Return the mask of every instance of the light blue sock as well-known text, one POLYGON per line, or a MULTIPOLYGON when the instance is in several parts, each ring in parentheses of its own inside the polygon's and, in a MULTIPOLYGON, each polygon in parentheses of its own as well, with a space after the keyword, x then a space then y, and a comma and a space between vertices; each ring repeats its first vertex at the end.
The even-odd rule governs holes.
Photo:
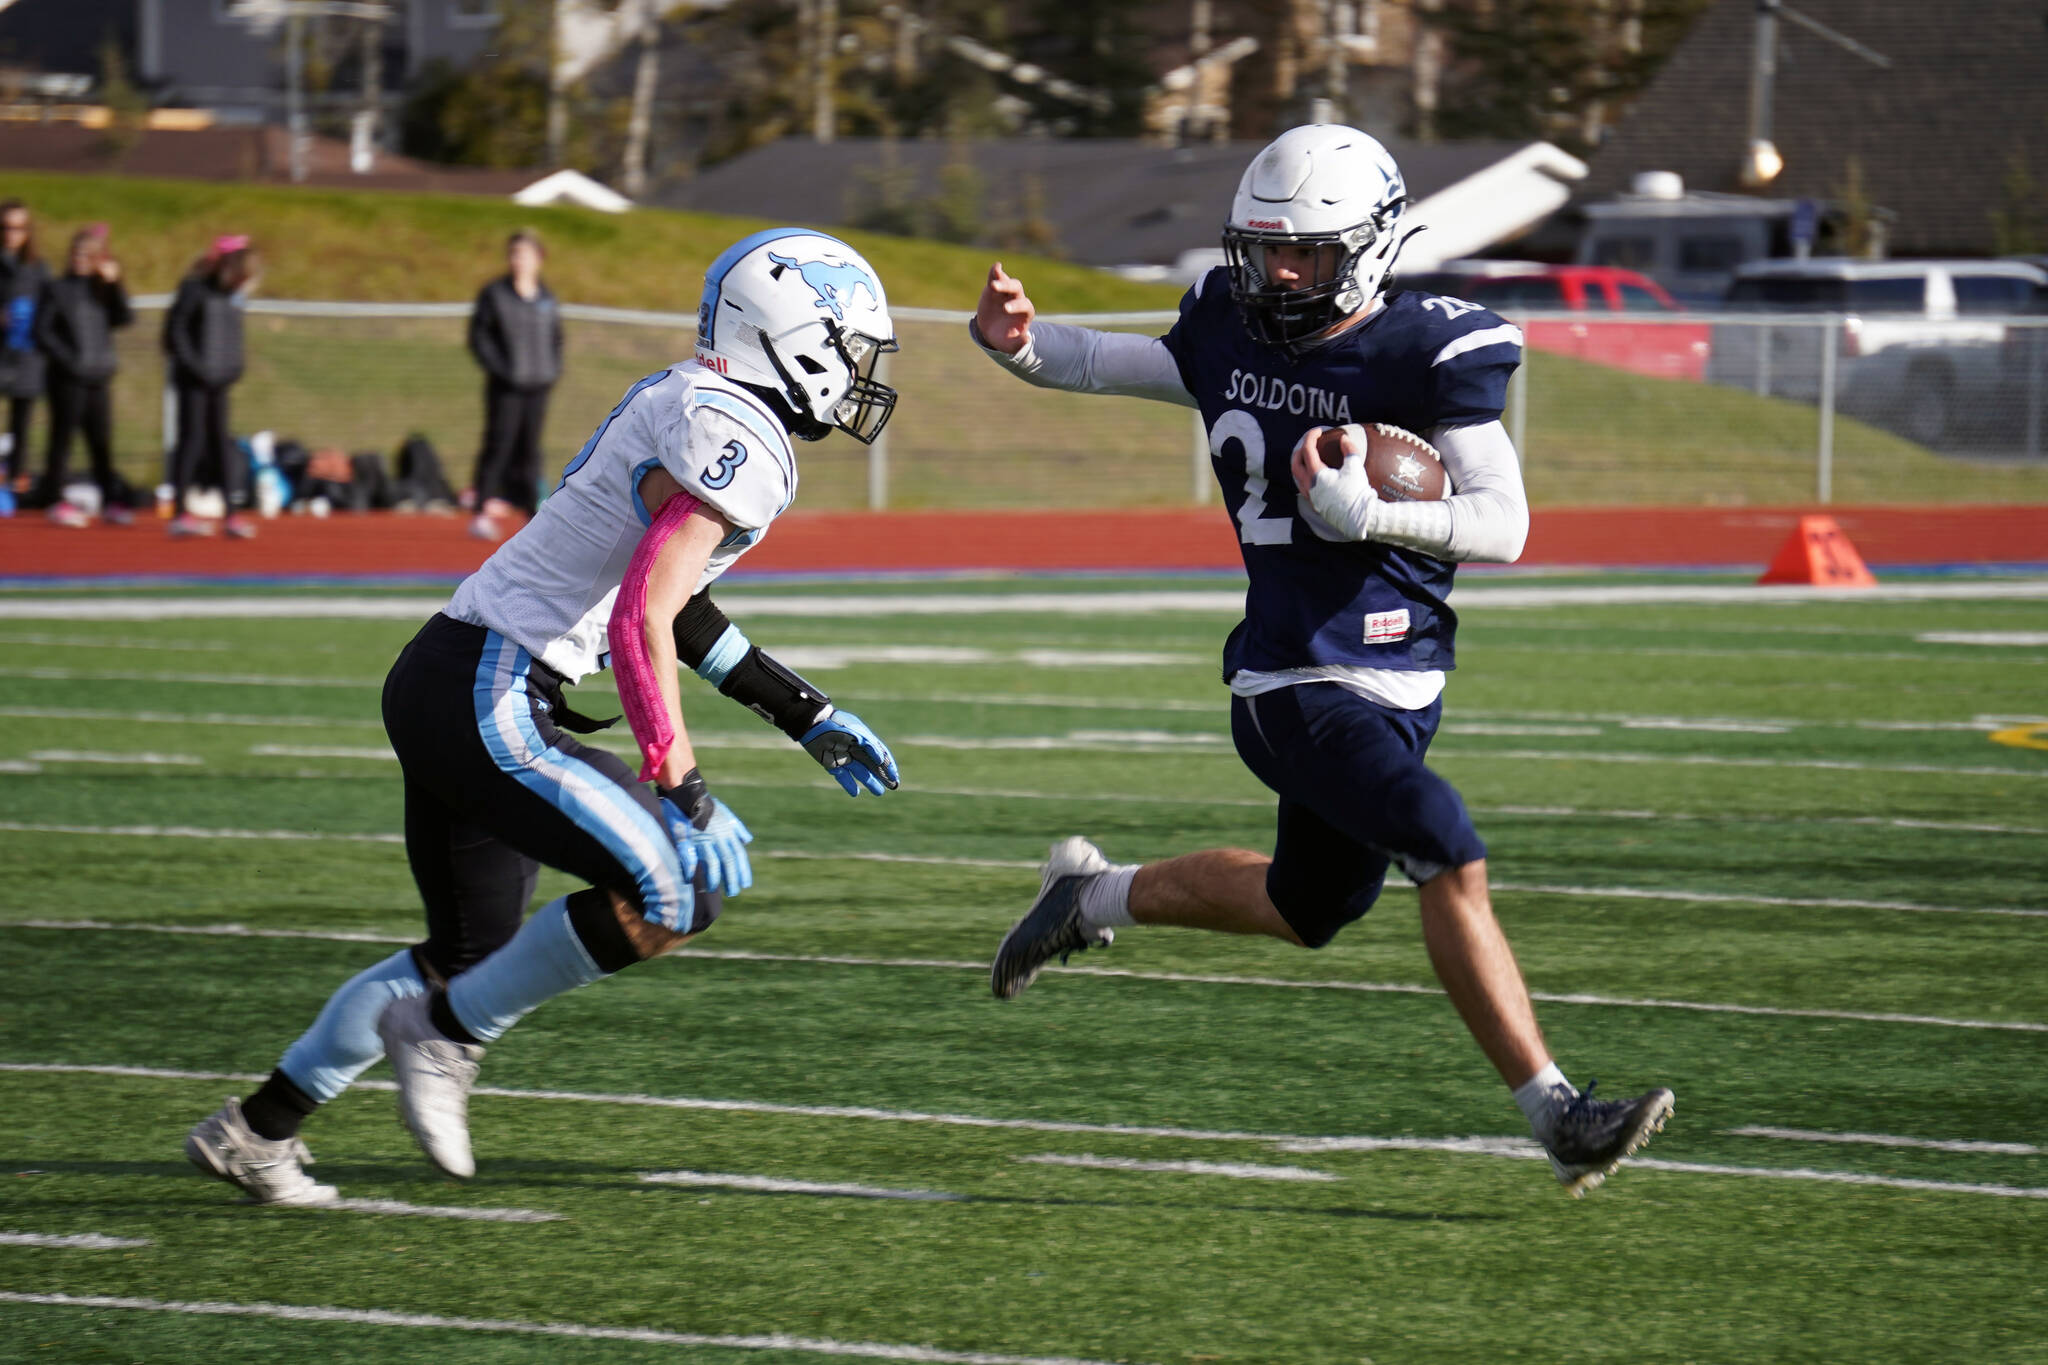
POLYGON ((541 1003, 605 976, 569 924, 566 896, 548 904, 530 918, 511 941, 454 979, 447 991, 448 1005, 463 1027, 482 1042, 495 1041, 521 1017, 541 1003))
POLYGON ((324 1103, 341 1094, 361 1073, 385 1054, 375 1025, 384 1008, 397 999, 423 993, 426 988, 409 949, 404 949, 352 978, 332 995, 311 1027, 285 1053, 278 1067, 308 1096, 324 1103))

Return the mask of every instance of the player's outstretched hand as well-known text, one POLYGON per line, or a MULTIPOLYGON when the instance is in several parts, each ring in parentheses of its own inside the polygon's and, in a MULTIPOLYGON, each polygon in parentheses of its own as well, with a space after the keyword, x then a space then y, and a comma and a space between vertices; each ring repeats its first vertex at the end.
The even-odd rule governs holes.
POLYGON ((1347 539, 1361 541, 1368 538, 1379 498, 1366 471, 1364 445, 1345 429, 1340 440, 1344 457, 1341 467, 1333 469, 1322 461, 1317 445, 1326 428, 1314 426, 1301 438, 1291 454, 1290 467, 1298 490, 1325 521, 1347 539))
POLYGON ((899 769, 888 748, 858 716, 837 707, 805 734, 800 742, 808 753, 825 768, 850 796, 857 797, 863 787, 877 796, 900 785, 899 769))
POLYGON ((975 326, 984 345, 1006 355, 1016 355, 1030 341, 1030 325, 1035 315, 1035 306, 1025 292, 1022 282, 1008 275, 999 261, 992 264, 976 309, 975 326))
POLYGON ((720 799, 708 795, 699 781, 694 790, 694 799, 684 794, 692 790, 688 784, 662 796, 661 803, 671 837, 676 846, 684 882, 692 884, 701 872, 705 886, 731 898, 753 885, 750 860, 744 846, 754 838, 744 824, 720 799))

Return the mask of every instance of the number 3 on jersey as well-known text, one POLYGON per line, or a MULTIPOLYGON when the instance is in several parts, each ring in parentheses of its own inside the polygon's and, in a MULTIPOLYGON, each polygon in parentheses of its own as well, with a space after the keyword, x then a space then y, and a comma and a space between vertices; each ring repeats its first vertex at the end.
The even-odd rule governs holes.
POLYGON ((748 452, 745 446, 737 440, 729 440, 725 445, 723 454, 717 462, 703 471, 701 481, 704 487, 711 490, 722 490, 730 484, 737 470, 748 459, 748 452))
POLYGON ((1284 545, 1292 542, 1293 518, 1286 516, 1267 516, 1266 496, 1269 486, 1265 470, 1266 446, 1264 434, 1252 413, 1242 409, 1233 409, 1222 414, 1209 434, 1209 448, 1213 458, 1222 459, 1228 442, 1236 440, 1243 451, 1245 478, 1245 498, 1237 514, 1241 542, 1250 545, 1284 545))

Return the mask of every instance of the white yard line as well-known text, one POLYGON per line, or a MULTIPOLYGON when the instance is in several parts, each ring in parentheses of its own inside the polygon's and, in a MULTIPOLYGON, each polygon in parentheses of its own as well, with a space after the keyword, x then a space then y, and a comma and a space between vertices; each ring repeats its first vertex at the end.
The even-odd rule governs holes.
POLYGON ((326 1204, 305 1206, 310 1211, 344 1211, 386 1215, 416 1216, 469 1221, 524 1223, 564 1221, 564 1215, 549 1212, 516 1208, 417 1205, 400 1201, 362 1198, 342 1198, 326 1204))
POLYGON ((1930 1139, 1879 1134, 1835 1132, 1751 1125, 1722 1130, 1726 1135, 1804 1142, 1862 1145, 1969 1153, 2029 1156, 2042 1154, 2043 1148, 2028 1143, 1930 1139))
POLYGON ((1923 643, 1981 646, 2009 646, 2032 647, 2048 646, 2048 631, 1978 631, 1974 632, 1926 632, 1915 635, 1916 641, 1923 643))
POLYGON ((1453 750, 1433 749, 1430 758, 1478 761, 1546 761, 1683 766, 1702 766, 1894 773, 1924 775, 1992 776, 2031 779, 2048 778, 2048 769, 1982 765, 1951 765, 1871 762, 1856 760, 1786 759, 1695 754, 1667 754, 1590 750, 1568 751, 1513 749, 1488 750, 1472 749, 1453 750))
POLYGON ((213 686, 254 686, 258 687, 375 689, 382 686, 383 679, 338 677, 326 675, 287 676, 228 673, 168 673, 138 670, 93 670, 37 666, 24 668, 0 667, 0 678, 41 681, 136 682, 155 684, 191 684, 213 686))
POLYGON ((58 1249, 109 1250, 144 1248, 154 1244, 148 1239, 124 1238, 93 1234, 43 1234, 0 1230, 0 1246, 19 1246, 58 1249))
MULTIPOLYGON (((1544 1153, 1530 1139, 1514 1137, 1441 1138, 1318 1136, 988 1117, 855 1106, 826 1106, 638 1095, 478 1087, 471 1093, 485 1097, 814 1118, 847 1119, 999 1130, 1101 1135, 1258 1144, 1289 1152, 1406 1150, 1540 1160, 1544 1153)), ((1710 1165, 1633 1157, 1628 1164, 1638 1168, 1677 1172, 1879 1186, 1923 1191, 2048 1199, 2048 1189, 1896 1179, 1845 1172, 1710 1165)), ((0 1072, 103 1075, 130 1078, 255 1083, 262 1077, 254 1073, 223 1073, 108 1065, 0 1062, 0 1072)), ((357 1089, 389 1092, 397 1088, 388 1081, 358 1081, 357 1089)))
POLYGON ((1814 1182, 1953 1194, 1969 1194, 2035 1200, 2048 1200, 2048 1188, 1976 1183, 1949 1182, 1801 1168, 1765 1168, 1671 1161, 1655 1158, 1631 1158, 1626 1164, 1632 1168, 1669 1172, 1814 1182))
POLYGON ((1468 647, 1493 652, 1557 654, 1562 648, 1581 655, 1625 655, 1630 657, 1811 660, 1924 664, 1948 670, 1963 662, 1996 666, 2048 664, 2048 656, 1894 651, 1841 651, 1772 647, 1731 647, 1723 648, 1668 646, 1580 645, 1560 646, 1554 643, 1516 643, 1493 642, 1468 647))
POLYGON ((30 762, 49 764, 91 764, 121 766, 202 766, 205 762, 200 756, 149 752, 136 752, 128 753, 58 749, 33 750, 26 756, 30 762))
MULTIPOLYGON (((1857 1023, 1915 1023, 1936 1027, 2048 1034, 2048 1024, 2008 1019, 1949 1019, 1940 1015, 1911 1015, 1842 1009, 1803 1009, 1781 1005, 1728 1005, 1714 1001, 1671 1001, 1531 990, 1530 999, 1558 1005, 1591 1005, 1621 1009, 1678 1009, 1713 1015, 1755 1015, 1788 1019, 1843 1019, 1857 1023)), ((1361 995, 1445 995, 1441 987, 1388 980, 1301 980, 1279 976, 1231 976, 1217 972, 1145 972, 1105 966, 1049 966, 1047 972, 1061 976, 1097 976, 1197 986, 1251 986, 1268 990, 1354 990, 1361 995)), ((316 933, 310 929, 247 929, 241 925, 126 925, 86 919, 20 919, 0 922, 0 929, 60 929, 122 933, 186 933, 203 937, 251 937, 255 939, 333 939, 342 943, 412 943, 419 935, 374 935, 370 933, 316 933)), ((949 958, 864 958, 834 954, 775 954, 711 948, 675 948, 667 958, 700 958, 714 962, 790 962, 812 966, 854 966, 950 972, 988 972, 987 964, 949 958)))
POLYGON ((5 705, 0 707, 0 717, 15 719, 41 719, 162 725, 202 725, 265 728, 359 728, 384 729, 381 720, 354 718, 324 718, 290 715, 242 713, 190 713, 157 711, 5 705))
POLYGON ((802 1194, 839 1197, 920 1202, 959 1202, 965 1196, 933 1190, 895 1189, 847 1183, 805 1181, 746 1175, 679 1170, 641 1174, 639 1178, 644 1183, 713 1188, 724 1188, 756 1192, 802 1194))
MULTIPOLYGON (((721 598, 744 617, 817 617, 834 621, 858 617, 1038 614, 1058 616, 1147 615, 1165 612, 1191 612, 1230 616, 1242 614, 1243 588, 1093 591, 1084 586, 1068 591, 801 593, 733 586, 721 598)), ((1849 593, 1837 589, 1686 583, 1615 585, 1469 584, 1456 590, 1452 603, 1463 613, 1498 608, 1658 605, 1746 606, 1808 604, 1843 606, 1909 601, 2027 601, 2048 598, 2048 578, 1890 582, 1849 593)), ((335 594, 275 596, 42 596, 0 593, 0 619, 81 621, 201 619, 343 619, 424 621, 446 604, 445 595, 391 596, 335 594)))
POLYGON ((1241 1163, 1218 1163, 1193 1160, 1148 1160, 1100 1156, 1090 1153, 1076 1155, 1045 1153, 1013 1156, 1012 1160, 1020 1163, 1147 1173, 1195 1174, 1240 1179, 1297 1182, 1331 1182, 1341 1179, 1334 1174, 1297 1166, 1277 1166, 1241 1163))
POLYGON ((1706 904, 1736 904, 1769 907, 1835 909, 1869 909, 1911 913, 1978 914, 2011 917, 2048 917, 2048 909, 2004 906, 1976 907, 1949 906, 1900 901, 1830 897, 1784 897, 1743 893, 1608 886, 1604 887, 1499 881, 1490 883, 1493 890, 1516 893, 1608 899, 1631 899, 1706 904))
POLYGON ((70 636, 28 633, 0 634, 0 645, 19 645, 61 648, 230 653, 241 651, 242 645, 216 640, 184 641, 159 641, 119 638, 70 636))
MULTIPOLYGON (((1603 996, 1584 993, 1530 992, 1538 1002, 1635 1009, 1661 1009, 1769 1017, 1833 1019, 1856 1022, 1908 1024, 1980 1030, 2048 1033, 2048 1022, 1974 1020, 1910 1014, 1603 996)), ((1194 984, 1290 990, 1326 990, 1376 994, 1441 996, 1442 989, 1422 984, 1299 979, 1076 966, 1050 966, 1047 974, 1115 978, 1169 984, 1194 984)), ((414 943, 416 936, 380 936, 357 932, 251 929, 240 926, 179 926, 37 919, 0 922, 0 929, 17 928, 76 931, 144 932, 223 937, 323 939, 384 943, 414 943)), ((922 969, 987 972, 986 962, 927 958, 889 958, 848 955, 796 954, 684 947, 670 951, 666 957, 897 969, 922 969)))
POLYGON ((713 1334, 568 1323, 545 1323, 383 1310, 278 1304, 164 1300, 140 1297, 26 1293, 0 1290, 0 1302, 51 1307, 129 1310, 191 1315, 540 1336, 584 1340, 609 1340, 700 1349, 759 1350, 915 1362, 921 1365, 1104 1365, 1073 1357, 1034 1356, 798 1336, 787 1334, 713 1334))
POLYGON ((397 756, 388 746, 360 747, 306 745, 261 744, 249 747, 250 756, 266 757, 314 758, 387 761, 396 761, 397 756))

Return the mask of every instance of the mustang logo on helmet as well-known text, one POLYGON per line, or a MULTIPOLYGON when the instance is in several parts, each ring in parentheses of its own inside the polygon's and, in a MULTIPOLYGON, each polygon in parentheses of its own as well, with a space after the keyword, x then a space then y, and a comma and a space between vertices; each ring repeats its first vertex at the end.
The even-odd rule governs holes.
POLYGON ((848 263, 832 263, 822 260, 800 261, 770 252, 768 258, 779 267, 798 271, 802 279, 818 296, 817 308, 829 308, 837 321, 845 321, 845 307, 855 305, 860 289, 867 290, 871 306, 879 305, 880 293, 873 278, 858 266, 848 263))

